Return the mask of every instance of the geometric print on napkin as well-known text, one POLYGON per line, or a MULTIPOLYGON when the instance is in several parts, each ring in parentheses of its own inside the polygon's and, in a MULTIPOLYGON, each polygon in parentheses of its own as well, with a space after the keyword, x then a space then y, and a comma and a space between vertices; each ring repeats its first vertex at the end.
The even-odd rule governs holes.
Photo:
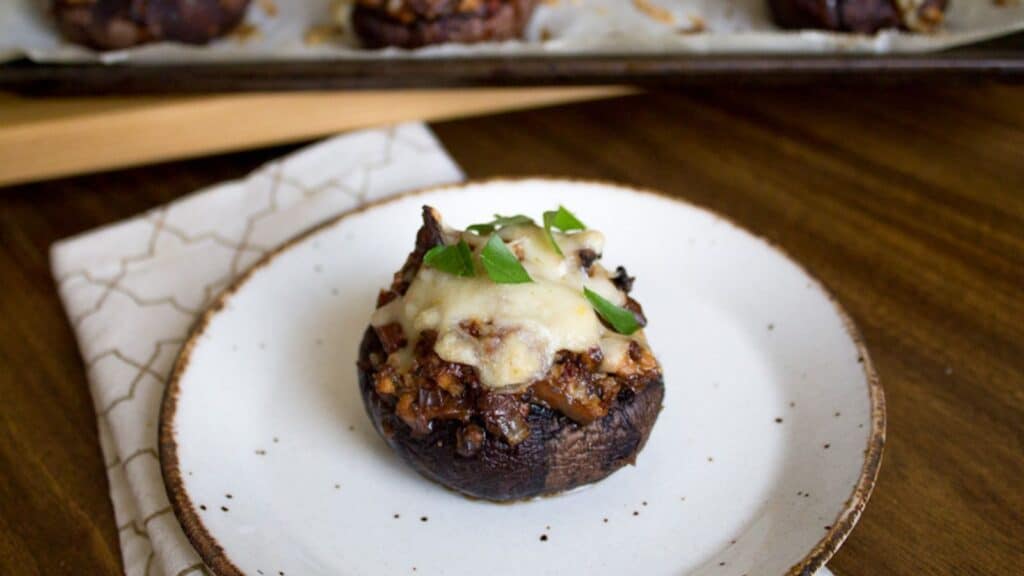
POLYGON ((244 179, 216 185, 139 216, 59 243, 51 248, 51 268, 84 361, 96 411, 126 575, 131 576, 181 576, 208 573, 187 540, 170 507, 162 479, 157 452, 157 422, 166 379, 193 322, 212 298, 237 276, 275 246, 322 221, 367 202, 412 189, 461 181, 464 175, 425 125, 414 123, 356 132, 329 139, 262 166, 244 179))

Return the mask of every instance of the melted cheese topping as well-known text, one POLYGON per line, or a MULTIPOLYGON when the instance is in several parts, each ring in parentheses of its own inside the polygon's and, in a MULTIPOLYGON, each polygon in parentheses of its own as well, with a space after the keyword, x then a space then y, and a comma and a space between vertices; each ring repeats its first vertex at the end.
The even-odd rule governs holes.
MULTIPOLYGON (((631 340, 644 341, 640 331, 631 338, 607 330, 582 292, 585 286, 617 305, 623 305, 627 298, 611 281, 609 273, 597 263, 592 264, 590 275, 581 266, 577 253, 585 248, 601 255, 605 238, 600 232, 588 230, 572 234, 554 233, 565 256, 558 255, 551 246, 543 230, 535 226, 515 226, 502 229, 499 233, 535 282, 522 284, 498 284, 490 280, 478 263, 477 276, 470 278, 455 276, 425 266, 421 267, 405 295, 378 309, 370 322, 376 327, 398 321, 408 339, 413 340, 423 331, 432 330, 438 333, 434 351, 445 361, 465 364, 477 368, 481 384, 493 390, 515 391, 547 374, 559 349, 582 353, 599 346, 605 356, 601 369, 610 373, 626 358, 631 340)), ((469 233, 460 233, 477 256, 488 238, 469 233)), ((404 368, 411 362, 410 345, 388 359, 404 368)), ((448 241, 453 244, 461 237, 459 232, 447 232, 448 241)))

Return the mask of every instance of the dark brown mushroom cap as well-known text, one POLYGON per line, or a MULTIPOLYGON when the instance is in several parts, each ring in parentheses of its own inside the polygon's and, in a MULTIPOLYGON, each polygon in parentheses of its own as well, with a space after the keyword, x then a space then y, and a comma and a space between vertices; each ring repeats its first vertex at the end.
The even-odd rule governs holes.
POLYGON ((521 37, 538 0, 508 0, 485 4, 480 11, 469 13, 456 12, 438 15, 430 18, 416 17, 407 22, 396 19, 383 10, 358 4, 353 8, 351 16, 352 26, 366 48, 378 48, 390 46, 410 49, 449 42, 468 43, 508 40, 521 37))
POLYGON ((636 393, 626 389, 621 392, 606 416, 587 425, 579 425, 558 412, 532 404, 527 420, 530 436, 514 448, 489 434, 473 457, 459 456, 457 448, 457 431, 463 424, 456 421, 438 421, 431 432, 423 437, 415 438, 394 413, 393 408, 375 391, 370 362, 371 353, 383 354, 373 328, 368 328, 361 343, 359 354, 359 384, 365 407, 378 432, 401 457, 423 475, 446 486, 469 496, 497 501, 512 501, 557 493, 601 480, 625 465, 633 463, 646 442, 660 411, 664 394, 664 385, 660 378, 649 383, 636 393))
POLYGON ((228 32, 240 22, 250 0, 53 0, 53 12, 61 33, 70 41, 103 50, 120 49, 147 42, 165 40, 194 44, 205 43, 228 32))
MULTIPOLYGON (((883 29, 907 27, 902 13, 895 0, 770 0, 769 4, 776 22, 782 27, 795 29, 812 28, 863 33, 874 33, 883 29)), ((917 17, 925 24, 937 24, 936 19, 941 20, 941 15, 947 5, 947 0, 926 0, 917 10, 917 17)))

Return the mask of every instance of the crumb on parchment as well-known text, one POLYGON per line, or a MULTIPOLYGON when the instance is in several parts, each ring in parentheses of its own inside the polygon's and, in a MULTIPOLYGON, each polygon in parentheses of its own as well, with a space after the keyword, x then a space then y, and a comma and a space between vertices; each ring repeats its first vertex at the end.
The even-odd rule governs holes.
POLYGON ((688 16, 689 26, 685 27, 679 27, 676 31, 680 34, 698 34, 706 31, 707 27, 705 22, 700 16, 688 16))
POLYGON ((654 20, 670 25, 675 24, 675 19, 672 13, 666 9, 660 6, 655 4, 649 0, 632 0, 634 7, 642 13, 654 20))
POLYGON ((237 42, 243 44, 256 39, 260 38, 262 34, 259 28, 250 23, 243 23, 239 25, 231 32, 230 37, 237 42))
POLYGON ((332 0, 330 7, 330 18, 325 22, 313 25, 307 29, 303 38, 304 44, 308 46, 316 46, 334 42, 339 42, 344 39, 354 0, 332 0))
POLYGON ((321 45, 340 38, 342 31, 339 25, 318 25, 308 29, 304 37, 304 43, 309 46, 321 45))
POLYGON ((260 0, 259 5, 262 11, 269 17, 273 17, 277 16, 278 12, 278 8, 276 3, 272 0, 260 0))

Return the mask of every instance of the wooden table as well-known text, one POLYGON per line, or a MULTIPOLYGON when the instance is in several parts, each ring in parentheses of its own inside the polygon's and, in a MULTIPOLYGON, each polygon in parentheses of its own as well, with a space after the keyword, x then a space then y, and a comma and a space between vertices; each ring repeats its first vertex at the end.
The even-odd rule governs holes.
MULTIPOLYGON (((1024 100, 1024 87, 961 86, 942 89, 691 89, 434 125, 437 134, 470 176, 549 174, 612 179, 670 191, 724 214, 777 243, 831 288, 861 327, 886 389, 889 409, 889 439, 878 487, 860 524, 832 564, 841 574, 1019 574, 1024 564, 1024 100)), ((0 482, 0 574, 118 574, 119 553, 92 408, 80 360, 49 274, 46 248, 57 239, 129 216, 211 183, 241 175, 290 148, 278 148, 0 190, 0 482)))

